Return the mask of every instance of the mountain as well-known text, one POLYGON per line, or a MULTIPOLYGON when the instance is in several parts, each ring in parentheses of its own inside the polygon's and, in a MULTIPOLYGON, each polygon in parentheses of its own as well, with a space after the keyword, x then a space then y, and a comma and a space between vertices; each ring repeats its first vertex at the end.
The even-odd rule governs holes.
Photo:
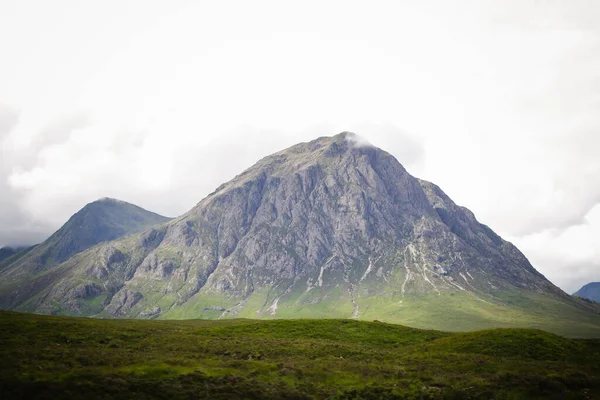
POLYGON ((379 148, 361 143, 354 134, 345 132, 333 137, 324 137, 286 149, 265 158, 214 191, 184 215, 140 233, 91 248, 36 276, 21 281, 19 291, 0 291, 0 305, 24 311, 106 317, 175 318, 265 318, 336 317, 397 322, 412 326, 448 330, 467 330, 509 326, 536 327, 577 336, 600 336, 600 316, 593 306, 568 296, 536 271, 521 252, 478 221, 470 211, 455 204, 438 186, 411 176, 394 157, 379 148))
POLYGON ((57 265, 69 260, 72 256, 100 243, 109 241, 146 230, 150 227, 169 220, 169 219, 126 202, 109 198, 104 198, 88 204, 71 217, 62 227, 41 244, 27 248, 9 250, 5 251, 8 257, 0 261, 0 292, 6 293, 18 283, 43 275, 57 265))
POLYGON ((0 262, 7 258, 12 256, 21 250, 21 248, 19 247, 3 246, 5 247, 0 248, 0 262))
POLYGON ((10 246, 5 246, 1 248, 0 249, 0 263, 7 259, 12 257, 16 255, 17 254, 22 252, 28 248, 27 246, 18 246, 14 247, 10 246))
POLYGON ((28 247, 24 246, 18 246, 14 247, 10 246, 5 246, 0 249, 0 271, 5 267, 13 263, 25 255, 31 250, 38 245, 33 245, 28 247))
POLYGON ((572 295, 576 296, 594 301, 600 304, 600 282, 592 282, 585 285, 580 289, 572 295))

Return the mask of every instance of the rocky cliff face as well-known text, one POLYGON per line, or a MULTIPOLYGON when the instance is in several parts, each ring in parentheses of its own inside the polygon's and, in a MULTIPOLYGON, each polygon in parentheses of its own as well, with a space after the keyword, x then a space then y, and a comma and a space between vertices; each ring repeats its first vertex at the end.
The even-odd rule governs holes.
MULTIPOLYGON (((538 273, 515 247, 478 222, 470 211, 453 203, 437 185, 412 177, 393 156, 376 147, 359 145, 353 134, 344 133, 297 145, 263 159, 212 193, 187 213, 167 223, 131 237, 98 246, 76 256, 51 271, 55 276, 48 286, 16 307, 27 310, 106 316, 223 318, 238 317, 337 317, 376 318, 422 326, 462 329, 466 327, 510 326, 516 315, 548 299, 573 308, 568 296, 538 273)), ((29 288, 36 286, 36 280, 27 282, 29 288)))

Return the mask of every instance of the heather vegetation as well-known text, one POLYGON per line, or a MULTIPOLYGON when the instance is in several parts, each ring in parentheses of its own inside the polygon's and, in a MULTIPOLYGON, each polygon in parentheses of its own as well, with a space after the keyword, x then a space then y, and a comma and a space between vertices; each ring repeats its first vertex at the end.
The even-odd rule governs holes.
POLYGON ((600 339, 569 339, 539 330, 501 329, 459 333, 415 329, 386 323, 349 320, 255 320, 239 319, 212 321, 200 320, 162 321, 89 319, 0 312, 0 399, 52 399, 56 398, 87 399, 175 398, 192 399, 381 399, 493 398, 498 399, 535 398, 566 399, 600 397, 600 339))

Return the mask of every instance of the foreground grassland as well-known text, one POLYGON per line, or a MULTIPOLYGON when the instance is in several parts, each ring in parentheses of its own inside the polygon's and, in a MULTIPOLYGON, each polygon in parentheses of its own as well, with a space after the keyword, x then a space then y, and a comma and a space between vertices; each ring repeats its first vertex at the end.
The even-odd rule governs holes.
POLYGON ((600 340, 568 339, 538 330, 504 329, 464 333, 450 333, 414 329, 390 324, 349 320, 276 320, 174 321, 100 320, 0 312, 0 399, 141 399, 145 398, 220 399, 381 399, 408 398, 422 399, 453 398, 459 399, 478 398, 515 399, 525 398, 586 399, 600 398, 600 340))

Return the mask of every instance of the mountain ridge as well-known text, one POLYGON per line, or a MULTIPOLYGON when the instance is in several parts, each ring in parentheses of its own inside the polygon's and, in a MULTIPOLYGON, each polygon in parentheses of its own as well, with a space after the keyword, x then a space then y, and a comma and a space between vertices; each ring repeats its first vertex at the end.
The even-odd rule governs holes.
POLYGON ((107 317, 175 318, 265 318, 334 317, 384 320, 419 327, 449 330, 466 330, 508 326, 528 326, 560 331, 572 323, 580 325, 582 335, 600 335, 600 316, 563 292, 537 272, 521 252, 478 221, 468 209, 456 205, 437 185, 412 177, 390 153, 360 142, 353 134, 346 132, 296 145, 266 157, 216 189, 185 214, 143 232, 92 248, 51 269, 52 283, 22 299, 15 308, 26 311, 107 317), (562 326, 549 321, 559 315, 571 315, 562 326))
POLYGON ((105 197, 87 204, 76 213, 59 229, 43 242, 25 249, 19 253, 7 258, 0 263, 0 273, 4 286, 9 285, 32 276, 42 274, 56 266, 70 259, 75 255, 98 244, 119 238, 169 220, 169 218, 164 217, 127 202, 111 198, 105 197))
POLYGON ((576 296, 591 300, 597 303, 600 303, 600 282, 591 282, 581 287, 577 292, 573 293, 573 296, 576 296))
POLYGON ((24 251, 30 247, 36 246, 34 245, 32 246, 4 246, 0 248, 0 263, 4 262, 5 260, 10 258, 13 257, 19 253, 24 251))

